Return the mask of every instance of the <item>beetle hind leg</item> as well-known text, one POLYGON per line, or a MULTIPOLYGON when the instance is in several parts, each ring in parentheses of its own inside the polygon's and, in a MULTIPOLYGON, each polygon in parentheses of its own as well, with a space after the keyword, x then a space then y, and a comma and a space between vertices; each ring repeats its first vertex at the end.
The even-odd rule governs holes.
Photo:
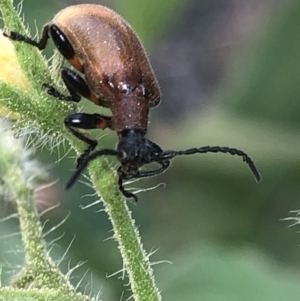
POLYGON ((49 38, 49 24, 46 24, 43 29, 41 38, 40 39, 38 42, 17 32, 13 31, 9 32, 10 33, 3 32, 3 35, 14 41, 18 41, 23 42, 38 48, 40 50, 41 50, 45 49, 47 42, 49 38))

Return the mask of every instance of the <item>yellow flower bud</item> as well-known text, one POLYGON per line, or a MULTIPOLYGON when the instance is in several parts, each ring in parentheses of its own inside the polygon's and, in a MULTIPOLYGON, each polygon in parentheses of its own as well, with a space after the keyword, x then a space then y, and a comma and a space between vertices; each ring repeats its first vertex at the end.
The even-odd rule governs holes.
MULTIPOLYGON (((30 86, 22 70, 15 52, 13 43, 6 37, 4 37, 2 31, 0 31, 0 67, 1 65, 0 72, 0 80, 17 88, 24 91, 30 91, 30 86)), ((0 100, 0 115, 9 117, 13 119, 18 119, 20 116, 17 112, 12 112, 2 105, 0 100)))

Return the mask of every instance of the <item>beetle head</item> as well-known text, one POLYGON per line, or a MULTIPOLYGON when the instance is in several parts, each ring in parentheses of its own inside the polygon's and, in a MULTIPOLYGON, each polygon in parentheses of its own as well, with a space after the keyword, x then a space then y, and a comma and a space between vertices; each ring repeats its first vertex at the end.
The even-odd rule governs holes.
POLYGON ((133 172, 143 165, 149 163, 153 161, 153 157, 162 152, 161 148, 153 142, 145 138, 145 131, 137 129, 129 129, 122 131, 119 135, 119 142, 117 146, 117 151, 123 155, 119 159, 121 163, 124 168, 126 173, 130 173, 133 172))

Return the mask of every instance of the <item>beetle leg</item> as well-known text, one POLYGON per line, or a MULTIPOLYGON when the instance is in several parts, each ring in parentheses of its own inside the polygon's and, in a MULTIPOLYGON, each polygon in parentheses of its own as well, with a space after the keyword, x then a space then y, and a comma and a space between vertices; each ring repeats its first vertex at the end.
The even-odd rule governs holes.
POLYGON ((126 198, 133 198, 135 202, 138 202, 138 197, 134 194, 128 191, 126 191, 123 185, 123 180, 126 179, 126 176, 122 170, 120 166, 117 171, 118 173, 119 178, 118 183, 119 189, 126 198))
POLYGON ((111 118, 109 117, 98 114, 75 113, 65 118, 64 122, 67 129, 76 137, 89 145, 87 149, 78 157, 77 162, 77 167, 80 166, 83 161, 97 146, 97 141, 88 137, 82 132, 77 130, 77 128, 82 129, 100 129, 111 128, 111 118))
POLYGON ((9 32, 9 34, 5 32, 3 32, 3 35, 14 41, 20 41, 36 47, 40 50, 41 50, 45 49, 47 42, 49 38, 49 24, 46 24, 43 29, 41 39, 37 42, 30 38, 20 34, 17 32, 13 31, 9 32))
POLYGON ((86 82, 79 74, 72 70, 66 67, 63 67, 61 73, 62 78, 69 91, 71 95, 76 94, 81 96, 91 101, 96 104, 101 106, 101 100, 91 91, 86 82))
POLYGON ((63 57, 67 59, 71 65, 75 67, 80 72, 84 73, 84 69, 83 66, 76 55, 73 47, 69 41, 67 37, 59 28, 59 27, 52 23, 49 27, 50 34, 56 47, 63 56, 63 57))
POLYGON ((169 160, 166 160, 162 161, 157 161, 161 166, 162 167, 154 170, 146 171, 139 171, 135 176, 134 174, 134 178, 140 178, 149 177, 161 174, 162 173, 170 166, 170 162, 169 160))
POLYGON ((91 101, 97 104, 99 104, 99 100, 98 99, 92 92, 88 86, 86 82, 79 74, 72 70, 66 67, 63 67, 61 73, 62 78, 65 84, 70 92, 70 94, 74 93, 78 94, 91 101))
POLYGON ((128 180, 134 178, 141 178, 154 176, 162 173, 170 166, 170 162, 169 160, 165 160, 163 161, 158 161, 158 162, 161 166, 161 168, 155 170, 149 171, 143 171, 145 172, 138 171, 138 173, 133 176, 127 176, 122 170, 120 166, 118 169, 119 180, 118 182, 119 188, 123 195, 127 198, 133 198, 136 203, 138 199, 136 195, 125 190, 123 186, 123 180, 128 180))
POLYGON ((47 88, 47 92, 48 94, 61 100, 78 102, 81 100, 81 96, 90 99, 94 96, 91 95, 93 95, 86 83, 84 79, 77 73, 66 67, 62 67, 61 75, 62 79, 70 94, 71 95, 65 95, 57 90, 55 87, 50 84, 46 83, 42 86, 47 88))
POLYGON ((71 95, 66 95, 60 92, 52 85, 48 83, 44 83, 42 86, 45 88, 47 88, 47 93, 52 96, 59 99, 60 100, 68 101, 79 102, 81 99, 81 97, 75 92, 73 90, 71 91, 68 89, 71 95))
POLYGON ((71 127, 66 126, 69 131, 76 137, 89 145, 87 149, 77 158, 76 163, 76 168, 78 168, 89 154, 95 149, 98 143, 97 142, 97 141, 86 136, 84 133, 77 130, 71 127))

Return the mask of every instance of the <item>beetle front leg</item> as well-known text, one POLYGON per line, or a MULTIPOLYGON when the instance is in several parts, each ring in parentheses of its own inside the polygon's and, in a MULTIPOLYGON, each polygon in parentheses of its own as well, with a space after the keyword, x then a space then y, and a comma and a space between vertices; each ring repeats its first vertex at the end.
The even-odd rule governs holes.
POLYGON ((75 113, 65 118, 64 122, 67 129, 76 137, 90 146, 78 157, 77 162, 77 169, 88 155, 95 149, 97 145, 97 141, 88 137, 82 132, 76 129, 100 129, 111 128, 111 118, 109 117, 98 114, 75 113))
POLYGON ((119 167, 117 171, 119 177, 118 182, 119 189, 121 192, 125 197, 126 198, 133 198, 136 203, 138 202, 138 197, 134 194, 126 190, 125 189, 123 185, 123 180, 126 179, 126 176, 122 170, 122 167, 119 167))
POLYGON ((144 171, 140 171, 136 177, 137 178, 151 177, 154 176, 158 175, 164 172, 168 169, 170 165, 170 161, 169 160, 165 160, 163 161, 157 161, 157 163, 161 165, 161 168, 155 169, 157 170, 144 171))
POLYGON ((161 167, 157 169, 148 171, 139 171, 133 175, 129 175, 129 176, 124 175, 124 179, 127 180, 135 178, 137 179, 140 178, 150 177, 158 175, 164 172, 168 169, 170 165, 170 161, 168 160, 164 160, 155 162, 161 165, 161 167))

